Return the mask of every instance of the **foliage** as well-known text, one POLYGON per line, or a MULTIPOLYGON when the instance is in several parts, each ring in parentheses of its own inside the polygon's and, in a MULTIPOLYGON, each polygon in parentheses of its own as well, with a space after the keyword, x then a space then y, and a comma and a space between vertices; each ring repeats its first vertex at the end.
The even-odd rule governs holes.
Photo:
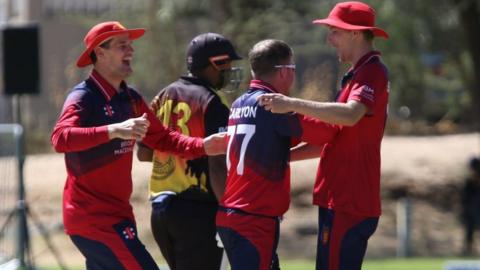
POLYGON ((385 59, 391 71, 392 91, 391 100, 394 110, 404 106, 409 106, 413 118, 426 120, 434 123, 445 117, 457 120, 460 116, 461 112, 457 110, 460 106, 461 96, 466 82, 462 81, 468 68, 461 57, 465 50, 461 43, 461 38, 455 11, 449 1, 420 1, 407 0, 405 1, 383 1, 383 8, 379 9, 380 19, 388 23, 391 38, 385 48, 385 59))
MULTIPOLYGON (((145 0, 144 8, 135 14, 116 12, 114 17, 129 26, 147 27, 146 37, 136 42, 135 74, 131 80, 149 99, 160 89, 186 72, 185 55, 186 46, 193 37, 202 32, 218 32, 230 38, 244 59, 236 64, 243 67, 245 80, 241 88, 245 88, 249 78, 249 71, 247 57, 249 48, 262 39, 273 38, 284 40, 293 47, 298 68, 296 83, 292 95, 318 100, 331 100, 338 85, 338 81, 346 67, 339 65, 334 51, 325 42, 327 30, 310 23, 315 18, 325 17, 337 1, 331 0, 229 0, 145 0)), ((474 63, 459 21, 459 3, 471 0, 427 0, 423 1, 407 0, 364 0, 377 9, 377 24, 389 32, 390 40, 377 40, 376 45, 382 52, 384 61, 389 68, 391 81, 390 118, 394 121, 420 121, 429 125, 446 120, 466 125, 472 120, 468 113, 476 103, 471 99, 480 89, 472 89, 475 78, 473 71, 474 63)), ((101 18, 110 19, 112 15, 107 13, 101 18)), ((239 92, 228 97, 234 98, 239 92)))

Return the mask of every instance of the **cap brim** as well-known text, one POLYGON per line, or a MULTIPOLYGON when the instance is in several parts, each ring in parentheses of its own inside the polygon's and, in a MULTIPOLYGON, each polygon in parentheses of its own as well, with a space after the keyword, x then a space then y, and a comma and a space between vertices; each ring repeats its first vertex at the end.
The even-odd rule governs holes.
POLYGON ((142 28, 138 28, 136 29, 128 29, 112 31, 107 32, 100 35, 96 37, 96 38, 92 43, 92 45, 85 49, 82 54, 78 57, 76 64, 79 67, 84 67, 93 64, 90 57, 90 53, 94 50, 93 49, 105 41, 115 36, 123 34, 128 33, 130 40, 134 40, 139 38, 143 36, 146 30, 142 28))
POLYGON ((346 30, 371 30, 375 36, 384 37, 382 38, 388 39, 389 37, 388 33, 382 29, 377 27, 362 26, 354 25, 349 24, 342 21, 337 20, 328 18, 325 19, 313 20, 313 24, 318 24, 331 26, 346 30))

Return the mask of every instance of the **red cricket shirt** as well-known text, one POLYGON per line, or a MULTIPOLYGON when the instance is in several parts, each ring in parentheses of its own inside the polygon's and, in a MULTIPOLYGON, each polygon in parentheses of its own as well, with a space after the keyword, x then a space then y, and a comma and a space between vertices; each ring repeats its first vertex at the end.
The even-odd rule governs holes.
POLYGON ((322 152, 313 194, 313 203, 320 206, 357 215, 369 217, 375 217, 381 215, 380 188, 380 150, 387 114, 387 107, 389 91, 388 71, 381 61, 379 52, 373 51, 363 56, 347 74, 336 102, 346 103, 351 100, 355 100, 367 106, 368 112, 353 126, 339 126, 340 130, 333 140, 324 146, 322 152))
POLYGON ((110 226, 126 219, 134 221, 132 209, 129 201, 132 190, 131 170, 132 166, 132 152, 136 141, 117 139, 109 140, 107 126, 114 123, 118 123, 146 113, 151 124, 143 143, 152 148, 171 152, 187 157, 198 157, 205 154, 202 140, 183 136, 178 133, 164 127, 150 110, 141 97, 137 92, 123 83, 118 92, 103 78, 94 70, 89 78, 76 86, 68 95, 61 114, 55 126, 51 136, 51 142, 57 152, 64 152, 67 171, 67 177, 63 197, 63 215, 66 234, 91 234, 103 226, 110 226))

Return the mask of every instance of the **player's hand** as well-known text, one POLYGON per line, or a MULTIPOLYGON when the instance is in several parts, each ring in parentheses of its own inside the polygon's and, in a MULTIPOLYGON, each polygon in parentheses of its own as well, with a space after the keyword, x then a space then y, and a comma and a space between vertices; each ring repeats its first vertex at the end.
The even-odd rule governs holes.
POLYGON ((204 144, 204 148, 207 155, 212 156, 224 154, 226 153, 227 145, 227 134, 226 132, 223 132, 219 133, 213 134, 203 139, 204 144))
POLYGON ((270 111, 273 113, 286 113, 291 111, 290 106, 292 99, 284 95, 276 93, 272 94, 263 94, 256 98, 261 106, 264 106, 265 110, 270 111))
POLYGON ((132 139, 139 140, 143 139, 147 132, 150 122, 148 121, 146 113, 141 116, 136 118, 132 118, 120 123, 108 125, 108 131, 110 139, 119 138, 129 140, 127 139, 132 139))
POLYGON ((154 97, 150 103, 150 107, 152 111, 156 113, 160 108, 161 107, 160 98, 158 95, 154 97))

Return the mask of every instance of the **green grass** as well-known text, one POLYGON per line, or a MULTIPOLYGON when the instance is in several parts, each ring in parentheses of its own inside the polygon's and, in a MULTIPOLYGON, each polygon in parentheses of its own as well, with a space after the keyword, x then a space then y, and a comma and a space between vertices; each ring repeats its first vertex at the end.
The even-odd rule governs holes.
MULTIPOLYGON (((370 260, 366 260, 363 265, 362 270, 442 270, 444 263, 448 260, 445 258, 414 258, 410 259, 386 259, 370 260)), ((298 261, 294 260, 292 261, 282 261, 281 266, 282 270, 311 270, 315 269, 315 265, 313 261, 298 261)))
POLYGON ((375 260, 371 260, 365 261, 363 269, 366 270, 439 270, 443 269, 443 264, 449 259, 441 258, 416 258, 412 259, 391 259, 375 260))
MULTIPOLYGON (((363 265, 362 270, 442 270, 444 265, 446 261, 451 259, 455 260, 455 258, 413 258, 409 259, 386 259, 370 260, 366 260, 363 265)), ((314 261, 298 260, 282 260, 281 263, 281 270, 315 270, 315 265, 314 261)), ((41 270, 61 270, 57 267, 52 267, 48 268, 44 267, 40 267, 41 270)), ((69 268, 69 270, 80 270, 85 268, 77 266, 69 268)))

